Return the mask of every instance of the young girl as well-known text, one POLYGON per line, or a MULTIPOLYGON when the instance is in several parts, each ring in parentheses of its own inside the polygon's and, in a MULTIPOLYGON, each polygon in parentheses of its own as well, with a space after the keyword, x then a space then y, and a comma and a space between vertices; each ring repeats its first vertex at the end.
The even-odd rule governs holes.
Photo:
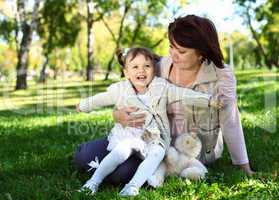
POLYGON ((181 101, 187 105, 194 105, 202 107, 214 106, 219 108, 222 104, 217 100, 213 100, 210 95, 197 92, 184 88, 175 86, 164 79, 154 76, 155 55, 149 50, 145 48, 132 48, 125 52, 118 52, 118 58, 119 62, 123 67, 124 73, 127 80, 115 83, 108 87, 107 91, 85 99, 81 100, 77 107, 77 111, 88 112, 104 106, 114 105, 118 108, 126 106, 133 106, 139 108, 137 111, 146 115, 145 125, 141 128, 125 127, 118 123, 115 124, 108 138, 109 144, 107 148, 110 152, 101 162, 91 178, 85 184, 82 189, 88 188, 94 194, 105 177, 115 170, 118 166, 130 157, 134 153, 138 155, 143 160, 132 179, 125 186, 120 193, 121 196, 134 196, 139 193, 139 189, 145 182, 155 171, 164 157, 166 151, 170 144, 170 132, 166 109, 167 104, 176 101, 181 101))

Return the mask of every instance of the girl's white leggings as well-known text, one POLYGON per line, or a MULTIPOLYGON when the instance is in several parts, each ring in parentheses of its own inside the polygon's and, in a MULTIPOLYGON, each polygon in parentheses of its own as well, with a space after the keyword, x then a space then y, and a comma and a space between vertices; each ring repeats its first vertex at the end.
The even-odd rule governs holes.
MULTIPOLYGON (((128 159, 134 151, 132 145, 128 145, 126 140, 124 144, 119 143, 101 162, 99 166, 94 173, 90 180, 94 183, 98 185, 102 182, 105 177, 114 171, 117 167, 119 165, 128 159)), ((153 146, 152 144, 146 157, 139 166, 132 179, 128 182, 136 187, 140 188, 145 182, 155 171, 164 157, 165 153, 165 149, 161 145, 155 144, 153 146)))

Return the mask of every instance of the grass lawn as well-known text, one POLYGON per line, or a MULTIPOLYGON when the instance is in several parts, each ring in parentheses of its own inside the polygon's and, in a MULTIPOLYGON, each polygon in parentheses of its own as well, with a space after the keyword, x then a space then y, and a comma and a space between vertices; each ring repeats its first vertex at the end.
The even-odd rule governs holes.
MULTIPOLYGON (((95 111, 90 115, 75 112, 75 105, 81 98, 103 90, 112 82, 97 81, 93 83, 79 80, 61 80, 59 81, 50 81, 46 84, 29 83, 29 89, 25 91, 13 91, 12 85, 0 83, 0 200, 21 200, 26 199, 30 200, 73 199, 122 199, 117 195, 121 188, 103 184, 99 192, 94 197, 76 192, 89 176, 76 171, 72 164, 71 159, 73 153, 78 144, 95 138, 102 137, 113 125, 110 108, 95 111)), ((238 101, 248 152, 252 166, 257 173, 254 177, 248 178, 242 172, 232 165, 226 149, 222 158, 209 167, 209 174, 205 180, 198 182, 193 182, 174 177, 167 178, 164 186, 156 190, 146 187, 141 190, 139 196, 132 199, 244 199, 279 199, 279 179, 278 175, 279 165, 279 102, 278 94, 279 90, 278 73, 259 70, 253 70, 244 72, 237 71, 238 87, 238 101)))

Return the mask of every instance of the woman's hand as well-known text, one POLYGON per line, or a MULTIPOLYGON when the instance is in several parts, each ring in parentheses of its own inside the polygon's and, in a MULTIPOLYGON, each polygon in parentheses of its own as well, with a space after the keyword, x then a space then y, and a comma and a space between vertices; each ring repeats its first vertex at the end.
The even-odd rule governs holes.
POLYGON ((218 95, 216 96, 212 96, 212 97, 209 101, 209 106, 219 109, 220 109, 224 107, 224 102, 221 97, 222 96, 218 95))
POLYGON ((255 174, 255 172, 251 170, 249 163, 245 164, 239 165, 240 169, 245 172, 246 175, 251 176, 255 174))
POLYGON ((119 123, 124 127, 128 126, 133 127, 142 127, 145 121, 145 114, 132 114, 132 113, 137 111, 138 109, 139 108, 131 107, 127 107, 119 109, 113 111, 113 117, 115 121, 119 123))
POLYGON ((78 103, 76 106, 76 110, 77 112, 81 112, 80 107, 80 105, 78 103))

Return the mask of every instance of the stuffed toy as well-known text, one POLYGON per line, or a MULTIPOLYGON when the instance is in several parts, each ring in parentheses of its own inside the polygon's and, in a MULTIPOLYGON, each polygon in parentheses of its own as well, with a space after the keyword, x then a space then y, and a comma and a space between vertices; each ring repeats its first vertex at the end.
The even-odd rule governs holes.
POLYGON ((179 135, 175 140, 174 145, 169 148, 164 159, 159 166, 155 173, 147 180, 148 184, 156 188, 162 185, 166 176, 173 175, 177 175, 183 178, 186 178, 192 180, 198 180, 204 178, 207 171, 206 167, 197 159, 196 159, 200 152, 202 147, 201 141, 198 137, 193 131, 189 133, 184 133, 179 135))

